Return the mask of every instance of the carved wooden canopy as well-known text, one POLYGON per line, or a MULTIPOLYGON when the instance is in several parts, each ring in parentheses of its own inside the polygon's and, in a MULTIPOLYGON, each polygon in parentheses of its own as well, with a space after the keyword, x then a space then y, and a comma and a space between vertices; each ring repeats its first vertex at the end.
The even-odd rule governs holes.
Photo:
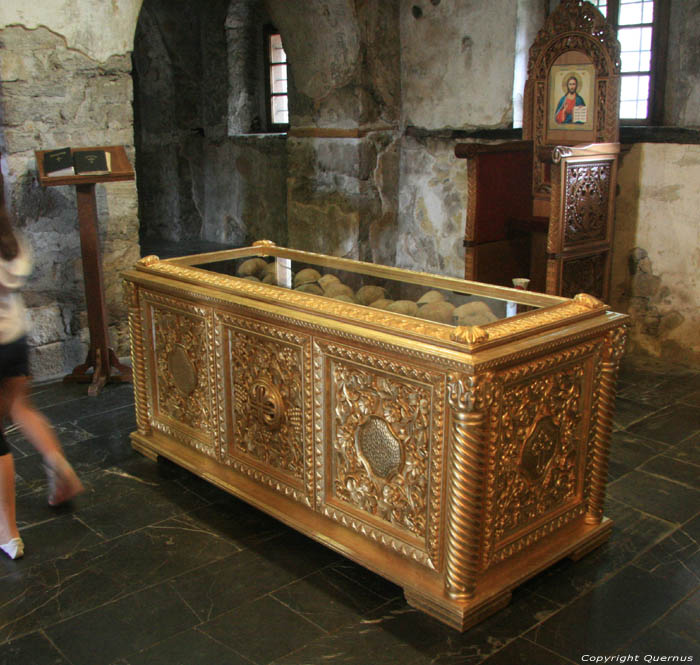
POLYGON ((585 0, 563 0, 546 20, 529 51, 528 76, 524 93, 523 139, 533 140, 533 196, 548 200, 550 191, 548 165, 541 157, 549 148, 558 145, 578 145, 596 143, 617 143, 619 136, 620 46, 612 27, 596 7, 585 0), (577 117, 561 120, 557 112, 567 93, 567 82, 570 78, 575 80, 577 117))
POLYGON ((585 0, 562 0, 555 10, 551 13, 530 49, 528 65, 528 76, 525 91, 523 138, 534 140, 537 146, 560 144, 570 145, 597 142, 617 142, 619 133, 619 93, 620 47, 613 29, 597 8, 585 0), (556 132, 553 120, 547 113, 553 106, 555 92, 552 88, 553 67, 570 65, 572 70, 589 67, 595 78, 588 84, 594 99, 586 100, 592 119, 590 130, 556 132))

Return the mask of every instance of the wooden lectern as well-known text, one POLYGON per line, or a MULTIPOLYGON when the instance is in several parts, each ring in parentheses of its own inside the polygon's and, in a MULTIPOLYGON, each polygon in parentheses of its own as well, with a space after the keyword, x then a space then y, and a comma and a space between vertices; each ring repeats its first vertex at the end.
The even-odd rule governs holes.
POLYGON ((44 171, 43 158, 45 151, 35 151, 40 185, 45 187, 50 186, 72 185, 76 187, 83 270, 90 337, 90 345, 85 363, 75 367, 72 373, 63 378, 65 382, 91 383, 87 391, 90 396, 97 396, 107 382, 131 382, 131 368, 120 363, 109 343, 106 309, 104 295, 102 265, 98 237, 98 224, 95 185, 99 183, 133 180, 135 176, 123 146, 101 146, 86 148, 74 148, 73 152, 84 150, 103 150, 111 153, 111 171, 102 175, 75 175, 47 176, 44 171))

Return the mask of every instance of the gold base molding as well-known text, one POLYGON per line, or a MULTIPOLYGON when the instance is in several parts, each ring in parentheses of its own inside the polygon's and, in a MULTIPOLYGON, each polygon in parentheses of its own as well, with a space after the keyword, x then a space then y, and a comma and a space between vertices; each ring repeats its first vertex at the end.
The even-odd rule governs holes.
POLYGON ((463 632, 509 604, 513 590, 526 581, 564 558, 579 559, 603 544, 610 538, 613 524, 607 517, 600 526, 590 527, 580 523, 562 532, 551 542, 541 542, 526 553, 512 560, 509 565, 496 567, 481 579, 477 588, 482 588, 468 602, 460 602, 445 595, 433 595, 406 590, 404 594, 408 604, 463 632))

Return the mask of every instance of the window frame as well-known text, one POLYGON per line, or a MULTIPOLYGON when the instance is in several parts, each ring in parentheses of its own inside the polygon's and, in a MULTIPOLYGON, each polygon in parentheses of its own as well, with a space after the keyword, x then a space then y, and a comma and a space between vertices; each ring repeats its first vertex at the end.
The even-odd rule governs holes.
MULTIPOLYGON (((270 55, 271 47, 271 40, 273 36, 279 35, 281 40, 281 33, 271 24, 266 24, 263 28, 263 44, 265 73, 264 77, 265 83, 265 108, 268 131, 284 133, 288 131, 290 126, 289 122, 285 123, 277 123, 273 122, 272 104, 272 98, 276 96, 285 96, 287 99, 287 104, 289 109, 289 88, 286 93, 275 93, 272 91, 271 78, 271 68, 272 64, 270 55)), ((287 57, 284 63, 287 69, 287 74, 289 77, 289 61, 287 57)))
MULTIPOLYGON (((668 45, 668 34, 670 7, 670 0, 654 0, 653 9, 651 51, 651 59, 649 73, 649 92, 646 118, 626 118, 619 115, 620 125, 663 125, 663 106, 665 94, 666 64, 668 45)), ((617 35, 620 28, 619 22, 620 0, 606 0, 606 19, 610 24, 617 35)), ((635 74, 632 72, 620 73, 620 80, 621 84, 624 77, 635 74)), ((650 24, 626 25, 622 28, 646 26, 650 24)), ((592 4, 597 7, 597 3, 593 0, 592 4)))

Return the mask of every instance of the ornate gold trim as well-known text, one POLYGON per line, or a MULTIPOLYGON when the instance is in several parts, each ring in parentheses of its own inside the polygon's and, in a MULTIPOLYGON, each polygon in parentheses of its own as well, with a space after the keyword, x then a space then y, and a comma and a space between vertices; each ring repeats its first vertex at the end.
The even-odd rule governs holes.
POLYGON ((489 333, 479 326, 463 326, 461 327, 456 327, 450 336, 453 341, 461 342, 469 344, 475 344, 489 340, 489 333))
POLYGON ((555 532, 567 524, 580 517, 584 514, 585 508, 583 505, 579 505, 527 533, 517 540, 507 544, 494 552, 490 560, 490 565, 494 565, 509 558, 531 546, 550 534, 555 532))
POLYGON ((156 255, 148 255, 142 258, 136 262, 136 266, 150 267, 158 263, 161 259, 156 255))
POLYGON ((308 507, 312 508, 313 504, 306 492, 296 487, 273 476, 269 473, 261 470, 251 465, 243 463, 241 460, 234 458, 227 458, 223 463, 242 475, 273 490, 282 495, 308 507))
POLYGON ((447 389, 450 412, 450 453, 447 495, 446 555, 445 588, 450 597, 460 600, 468 600, 474 596, 479 568, 479 555, 483 514, 483 506, 487 440, 485 428, 485 415, 493 399, 493 375, 489 373, 476 377, 451 373, 448 379, 447 389))
MULTIPOLYGON (((197 293, 197 299, 223 311, 228 311, 233 307, 245 317, 257 317, 264 316, 270 323, 277 322, 287 326, 295 326, 299 321, 290 316, 273 312, 266 308, 263 313, 259 307, 254 307, 247 303, 233 304, 223 296, 216 296, 209 293, 197 293)), ((305 329, 317 335, 339 337, 350 342, 366 343, 366 337, 359 334, 333 328, 328 324, 324 325, 316 323, 304 322, 305 329)), ((375 342, 376 347, 383 352, 397 353, 434 364, 436 359, 435 355, 406 346, 385 342, 375 342)), ((446 368, 461 369, 465 368, 465 361, 460 361, 450 357, 440 357, 441 367, 446 368)), ((169 294, 181 295, 190 301, 193 294, 185 288, 180 288, 168 285, 167 290, 169 294)))
POLYGON ((425 338, 432 342, 453 343, 463 344, 470 350, 490 342, 503 340, 509 336, 539 329, 544 325, 556 324, 592 312, 592 308, 575 301, 565 301, 545 308, 532 311, 524 315, 494 322, 480 328, 487 336, 478 333, 473 341, 452 338, 456 333, 454 327, 341 301, 277 287, 170 263, 160 261, 148 265, 148 271, 193 283, 219 288, 229 293, 287 306, 303 308, 311 313, 346 319, 351 322, 400 331, 425 338))
POLYGON ((143 435, 149 434, 151 429, 148 414, 148 402, 146 366, 143 338, 143 325, 142 318, 144 314, 141 308, 139 290, 133 282, 123 282, 125 300, 128 310, 128 325, 131 351, 132 373, 134 389, 134 398, 135 414, 138 432, 143 435))
POLYGON ((602 348, 597 395, 597 401, 593 431, 593 440, 590 454, 591 473, 590 490, 585 520, 589 524, 600 524, 602 519, 608 472, 608 466, 618 370, 620 361, 625 349, 627 334, 627 326, 621 326, 609 332, 605 337, 602 348))
POLYGON ((320 512, 323 508, 325 497, 325 476, 324 471, 325 465, 324 444, 326 439, 325 416, 327 405, 327 395, 323 383, 325 363, 323 349, 318 340, 313 338, 313 351, 312 355, 313 361, 312 387, 313 393, 313 442, 314 464, 313 469, 315 496, 315 509, 320 512))
POLYGON ((322 505, 322 515, 340 524, 401 555, 431 569, 435 569, 434 563, 426 552, 398 538, 370 525, 365 521, 357 518, 343 511, 328 505, 322 505))
POLYGON ((573 300, 581 305, 586 308, 592 310, 607 308, 607 305, 600 300, 591 295, 584 293, 580 293, 574 296, 573 300))
POLYGON ((262 256, 268 256, 267 251, 265 251, 277 247, 276 243, 270 240, 262 239, 252 243, 252 247, 255 247, 259 249, 259 254, 262 256))
POLYGON ((216 405, 216 422, 215 426, 217 458, 220 464, 224 462, 226 454, 227 415, 226 411, 227 397, 228 393, 226 389, 225 370, 223 359, 224 335, 223 327, 221 321, 220 312, 214 309, 213 320, 214 318, 213 333, 213 353, 215 360, 215 370, 214 379, 218 398, 216 405))

